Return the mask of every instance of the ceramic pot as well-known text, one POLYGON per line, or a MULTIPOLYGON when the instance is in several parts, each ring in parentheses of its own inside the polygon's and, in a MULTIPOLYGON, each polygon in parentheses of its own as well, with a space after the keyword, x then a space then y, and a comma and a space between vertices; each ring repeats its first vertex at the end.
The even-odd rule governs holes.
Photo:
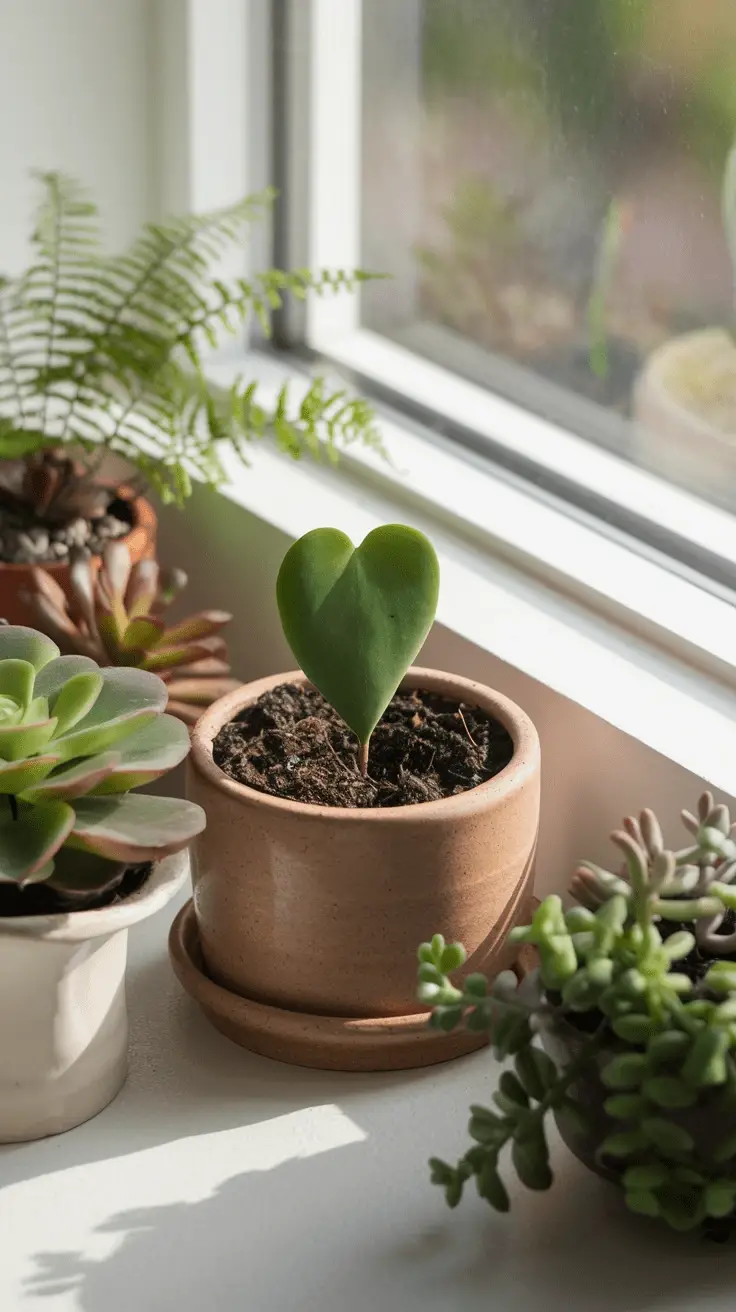
POLYGON ((96 1115, 116 1096, 125 1079, 127 1063, 127 1022, 125 979, 128 928, 163 907, 183 884, 188 872, 188 854, 183 851, 154 864, 149 878, 136 894, 104 909, 0 919, 0 1143, 27 1141, 66 1131, 96 1115))
MULTIPOLYGON (((32 590, 32 566, 28 564, 9 564, 0 562, 0 616, 12 624, 39 627, 37 618, 32 608, 22 595, 32 590)), ((153 507, 145 498, 139 497, 132 501, 133 528, 122 540, 128 547, 133 562, 154 557, 156 548, 157 516, 153 507)), ((69 596, 69 567, 67 562, 42 562, 43 568, 48 571, 69 596)), ((100 557, 92 557, 94 568, 99 568, 100 557)), ((120 490, 121 497, 125 495, 125 488, 120 490)))
POLYGON ((184 912, 170 939, 175 969, 218 1027, 256 1051, 309 1065, 371 1069, 441 1060, 484 1042, 476 1036, 446 1036, 429 1030, 416 1001, 416 951, 419 943, 439 931, 467 946, 467 970, 494 973, 511 965, 515 954, 506 941, 509 929, 529 913, 539 814, 539 743, 533 724, 515 704, 480 684, 435 671, 413 668, 401 686, 429 690, 479 707, 507 726, 515 745, 512 761, 498 776, 474 789, 436 802, 373 810, 311 806, 265 795, 231 780, 212 761, 212 743, 220 728, 265 692, 283 682, 307 682, 299 671, 245 685, 208 708, 194 730, 192 751, 187 764, 187 795, 205 808, 209 825, 193 846, 193 912, 184 912))
POLYGON ((666 342, 651 354, 635 386, 633 401, 633 416, 636 423, 635 454, 647 468, 709 500, 732 506, 736 497, 736 346, 724 329, 708 329, 683 335, 666 342), (713 413, 722 413, 722 423, 713 422, 713 413))

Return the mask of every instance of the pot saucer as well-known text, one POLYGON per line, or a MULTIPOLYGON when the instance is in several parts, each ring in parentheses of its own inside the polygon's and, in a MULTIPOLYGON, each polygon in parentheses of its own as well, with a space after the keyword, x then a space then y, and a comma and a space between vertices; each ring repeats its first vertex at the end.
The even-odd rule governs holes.
MULTIPOLYGON (((173 968, 182 986, 199 1005, 214 1027, 237 1044, 266 1057, 300 1066, 341 1071, 383 1071, 416 1068, 449 1061, 487 1046, 487 1036, 460 1031, 445 1034, 427 1027, 428 1012, 380 1018, 333 1017, 286 1010, 243 997, 216 984, 205 973, 191 898, 177 915, 169 934, 169 950, 173 968)), ((535 966, 534 954, 525 950, 520 956, 516 973, 525 974, 535 966)))

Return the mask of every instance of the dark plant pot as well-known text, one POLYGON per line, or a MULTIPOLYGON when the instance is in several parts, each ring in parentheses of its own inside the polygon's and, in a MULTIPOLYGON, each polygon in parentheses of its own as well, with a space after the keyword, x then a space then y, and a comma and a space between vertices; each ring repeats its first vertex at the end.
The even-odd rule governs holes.
MULTIPOLYGON (((0 617, 13 624, 38 628, 38 620, 22 593, 32 591, 32 564, 10 564, 0 562, 0 617)), ((131 501, 133 524, 130 533, 121 539, 129 549, 133 563, 143 559, 149 559, 155 555, 157 531, 157 517, 153 506, 141 496, 131 501)), ((69 565, 65 562, 39 562, 69 596, 69 565)), ((121 487, 116 494, 125 500, 127 490, 121 487)), ((92 557, 94 568, 99 568, 100 557, 92 557)))
MULTIPOLYGON (((615 1183, 626 1168, 626 1162, 619 1167, 601 1164, 596 1155, 597 1147, 607 1136, 625 1129, 625 1124, 608 1116, 603 1107, 604 1102, 611 1092, 602 1083, 600 1072, 614 1054, 632 1050, 627 1046, 612 1039, 611 1044, 599 1051, 584 1073, 571 1088, 570 1095, 584 1113, 590 1125, 589 1131, 584 1134, 562 1113, 555 1114, 558 1130, 565 1144, 578 1160, 595 1173, 615 1183)), ((661 1111, 667 1120, 687 1130, 693 1138, 696 1146, 694 1156, 696 1167, 724 1170, 713 1161, 713 1153, 718 1144, 736 1130, 736 1111, 723 1111, 721 1089, 704 1091, 695 1106, 686 1109, 661 1111)), ((543 1025, 542 1037, 544 1048, 560 1070, 579 1056, 586 1037, 564 1020, 543 1025)))

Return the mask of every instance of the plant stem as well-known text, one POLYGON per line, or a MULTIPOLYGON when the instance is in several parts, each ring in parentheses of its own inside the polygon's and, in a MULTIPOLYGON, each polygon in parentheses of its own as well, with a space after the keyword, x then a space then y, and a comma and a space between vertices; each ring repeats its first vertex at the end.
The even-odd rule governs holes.
POLYGON ((359 745, 359 763, 361 775, 365 778, 368 773, 369 749, 369 739, 368 741, 359 745))

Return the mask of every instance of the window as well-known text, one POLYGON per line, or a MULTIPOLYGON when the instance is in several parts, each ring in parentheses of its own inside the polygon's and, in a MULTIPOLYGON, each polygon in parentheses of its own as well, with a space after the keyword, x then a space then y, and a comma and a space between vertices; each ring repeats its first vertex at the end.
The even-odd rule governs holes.
POLYGON ((297 3, 276 16, 277 87, 289 127, 279 140, 291 256, 302 241, 305 260, 360 265, 392 275, 363 289, 359 304, 320 304, 309 313, 303 340, 442 433, 579 512, 650 545, 668 559, 732 588, 736 567, 736 345, 732 337, 736 248, 736 164, 726 167, 736 128, 736 6, 729 0, 694 6, 687 0, 313 0, 309 15, 297 3), (300 233, 295 211, 308 218, 308 234, 300 233))

